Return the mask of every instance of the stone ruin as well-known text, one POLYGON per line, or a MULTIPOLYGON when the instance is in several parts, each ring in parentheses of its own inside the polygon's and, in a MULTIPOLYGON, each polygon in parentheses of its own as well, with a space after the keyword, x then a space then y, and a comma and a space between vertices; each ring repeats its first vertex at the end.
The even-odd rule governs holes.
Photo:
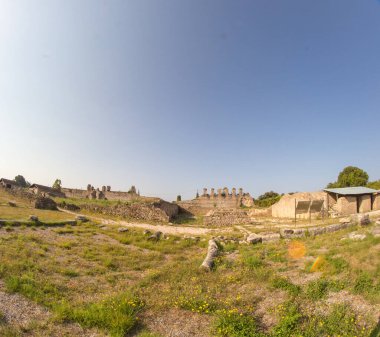
POLYGON ((182 201, 176 202, 180 207, 191 214, 205 215, 208 211, 216 209, 238 209, 242 206, 249 207, 253 206, 253 199, 249 193, 244 193, 242 188, 236 189, 237 188, 232 188, 230 193, 229 188, 225 187, 224 188, 220 188, 216 190, 212 187, 209 194, 207 188, 203 188, 203 193, 200 195, 197 193, 196 197, 192 200, 182 201))
POLYGON ((236 188, 232 188, 230 194, 228 187, 219 188, 215 194, 215 188, 211 188, 209 194, 207 188, 203 188, 203 193, 201 196, 197 196, 196 199, 201 200, 215 200, 226 201, 230 200, 237 204, 236 206, 239 207, 239 206, 252 207, 253 205, 253 199, 249 193, 243 193, 243 188, 239 188, 238 195, 236 188))

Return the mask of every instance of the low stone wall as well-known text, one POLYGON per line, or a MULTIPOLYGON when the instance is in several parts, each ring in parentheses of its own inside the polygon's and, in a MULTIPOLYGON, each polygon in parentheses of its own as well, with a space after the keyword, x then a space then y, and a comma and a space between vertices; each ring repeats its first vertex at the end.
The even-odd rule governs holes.
POLYGON ((83 209, 93 212, 107 215, 116 216, 132 219, 141 220, 163 222, 169 222, 170 217, 162 209, 155 207, 153 204, 135 203, 133 204, 118 204, 111 206, 101 206, 94 204, 84 204, 80 206, 82 210, 83 209))
POLYGON ((250 218, 245 210, 235 209, 218 209, 210 211, 205 215, 203 219, 204 225, 209 225, 226 226, 230 226, 240 224, 248 224, 252 222, 250 218))
POLYGON ((323 227, 315 227, 304 229, 280 229, 280 233, 281 237, 286 238, 298 238, 308 236, 306 235, 315 236, 320 235, 325 233, 329 233, 345 229, 352 226, 357 225, 353 222, 349 222, 345 223, 335 224, 323 227))

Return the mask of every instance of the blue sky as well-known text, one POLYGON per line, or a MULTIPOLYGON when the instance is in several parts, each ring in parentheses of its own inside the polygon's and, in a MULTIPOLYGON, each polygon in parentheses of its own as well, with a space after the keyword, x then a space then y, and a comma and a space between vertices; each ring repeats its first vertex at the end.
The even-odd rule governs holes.
POLYGON ((204 187, 242 187, 255 196, 271 189, 279 192, 319 190, 335 178, 345 165, 359 165, 368 172, 372 180, 380 179, 379 137, 380 106, 380 3, 375 0, 272 0, 230 1, 184 0, 84 1, 0 0, 0 7, 0 172, 0 176, 11 177, 21 173, 30 181, 51 185, 55 178, 61 178, 64 186, 75 187, 110 185, 116 190, 127 190, 133 183, 146 195, 158 195, 170 200, 179 194, 188 199, 204 187))

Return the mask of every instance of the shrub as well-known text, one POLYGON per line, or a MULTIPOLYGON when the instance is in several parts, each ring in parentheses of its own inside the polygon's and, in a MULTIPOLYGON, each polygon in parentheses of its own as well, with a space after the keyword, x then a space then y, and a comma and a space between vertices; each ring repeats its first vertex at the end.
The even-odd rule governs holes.
POLYGON ((228 310, 223 309, 217 313, 217 320, 216 320, 214 329, 215 331, 215 336, 222 337, 256 337, 263 336, 257 329, 257 325, 254 317, 245 314, 239 313, 236 309, 228 310))
POLYGON ((313 300, 318 300, 326 296, 328 289, 328 285, 329 285, 327 281, 323 279, 319 280, 317 280, 309 283, 307 287, 306 292, 307 297, 313 300))
POLYGON ((90 328, 95 327, 108 332, 113 337, 124 337, 129 330, 136 324, 136 315, 141 309, 143 305, 140 300, 128 294, 124 294, 119 296, 102 301, 98 303, 93 303, 79 308, 71 307, 67 302, 63 302, 60 306, 56 308, 57 317, 62 320, 69 320, 77 322, 85 328, 90 328))
POLYGON ((300 286, 294 284, 289 281, 285 278, 281 277, 276 277, 272 279, 271 284, 275 289, 281 289, 285 290, 290 293, 290 294, 295 296, 299 294, 301 291, 301 290, 300 286))

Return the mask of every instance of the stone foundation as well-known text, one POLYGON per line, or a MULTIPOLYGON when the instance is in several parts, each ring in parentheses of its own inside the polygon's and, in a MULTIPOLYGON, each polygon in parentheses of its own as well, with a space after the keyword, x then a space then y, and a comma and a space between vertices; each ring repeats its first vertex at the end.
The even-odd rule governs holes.
POLYGON ((210 211, 204 216, 203 221, 204 225, 210 226, 208 225, 222 226, 220 227, 227 226, 231 226, 241 224, 248 224, 252 222, 246 211, 237 209, 218 209, 210 211))

